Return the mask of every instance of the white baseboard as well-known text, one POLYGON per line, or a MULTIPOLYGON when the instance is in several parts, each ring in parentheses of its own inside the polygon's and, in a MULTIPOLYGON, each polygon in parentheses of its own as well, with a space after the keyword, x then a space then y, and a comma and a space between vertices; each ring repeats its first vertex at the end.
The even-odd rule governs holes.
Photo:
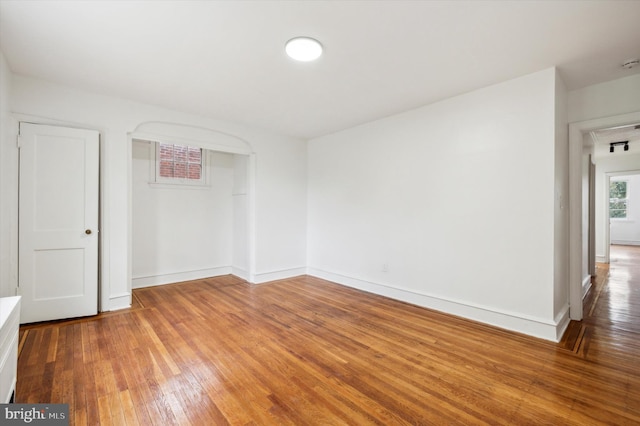
POLYGON ((591 287, 591 277, 592 276, 588 275, 583 279, 582 286, 582 299, 584 299, 584 298, 591 287))
POLYGON ((611 244, 614 245, 630 245, 635 246, 640 245, 640 241, 632 240, 611 240, 611 244))
POLYGON ((606 261, 606 257, 602 255, 596 255, 596 262, 599 263, 607 263, 606 261))
POLYGON ((232 273, 232 269, 229 265, 224 267, 220 267, 189 271, 151 276, 137 277, 132 278, 132 287, 133 289, 167 284, 199 279, 223 275, 228 275, 232 273))
POLYGON ((121 294, 111 295, 109 298, 109 304, 108 311, 112 311, 129 308, 131 307, 131 292, 119 293, 121 294))
POLYGON ((263 273, 256 274, 253 278, 252 283, 257 284, 284 279, 290 278, 298 276, 307 274, 307 267, 300 267, 298 268, 294 268, 263 273))
POLYGON ((559 342, 562 338, 571 320, 569 314, 569 305, 565 304, 558 315, 554 319, 554 323, 556 324, 555 329, 555 339, 547 339, 552 341, 559 342))
POLYGON ((231 268, 231 274, 240 278, 246 281, 249 281, 249 274, 247 270, 233 266, 231 268))
POLYGON ((569 308, 567 304, 553 320, 549 320, 500 310, 463 301, 444 298, 412 290, 374 283, 314 268, 308 268, 307 274, 343 285, 435 310, 495 326, 501 328, 556 342, 560 340, 569 323, 569 308))

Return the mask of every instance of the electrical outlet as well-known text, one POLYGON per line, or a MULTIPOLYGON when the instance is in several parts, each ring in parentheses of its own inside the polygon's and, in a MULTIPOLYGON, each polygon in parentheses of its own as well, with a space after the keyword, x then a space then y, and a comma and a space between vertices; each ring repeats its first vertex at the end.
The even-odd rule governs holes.
POLYGON ((388 272, 388 264, 386 263, 385 262, 382 266, 382 272, 388 272))

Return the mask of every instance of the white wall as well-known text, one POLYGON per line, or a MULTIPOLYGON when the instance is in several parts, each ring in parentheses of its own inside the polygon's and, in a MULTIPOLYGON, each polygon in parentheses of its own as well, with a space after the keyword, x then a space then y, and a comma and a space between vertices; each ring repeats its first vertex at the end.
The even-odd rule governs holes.
POLYGON ((256 209, 258 216, 256 223, 256 267, 257 273, 256 282, 263 282, 306 273, 307 256, 306 249, 307 232, 306 228, 307 206, 306 202, 307 188, 307 145, 297 141, 293 142, 272 138, 256 149, 256 209))
POLYGON ((638 174, 621 176, 616 176, 615 181, 620 179, 628 181, 628 207, 626 219, 612 219, 610 229, 610 239, 612 244, 636 245, 640 245, 640 163, 638 174))
MULTIPOLYGON (((233 155, 234 170, 232 194, 233 202, 233 225, 232 238, 233 242, 232 267, 232 273, 244 279, 248 279, 249 261, 248 254, 249 231, 247 228, 247 220, 249 213, 248 188, 248 176, 249 158, 244 155, 233 155)), ((306 223, 305 225, 305 236, 306 234, 306 223)))
POLYGON ((568 324, 569 289, 569 199, 569 157, 567 107, 567 90, 556 69, 555 84, 555 103, 554 107, 555 119, 555 188, 554 223, 554 322, 565 322, 559 327, 562 333, 568 324))
POLYGON ((17 279, 17 228, 11 225, 17 221, 17 191, 18 161, 14 125, 10 110, 12 74, 3 54, 0 51, 0 297, 14 296, 17 279))
POLYGON ((155 168, 153 152, 156 143, 134 140, 133 152, 132 267, 133 288, 176 282, 231 273, 233 246, 233 208, 232 191, 235 165, 233 155, 205 150, 206 175, 210 185, 205 187, 192 187, 177 185, 151 185, 151 170, 155 168))
POLYGON ((632 76, 590 86, 577 90, 572 91, 568 93, 568 120, 570 123, 620 115, 633 112, 640 111, 640 74, 634 74, 632 76))
POLYGON ((563 142, 557 144, 556 109, 556 69, 549 69, 401 114, 309 141, 308 252, 309 273, 359 288, 546 338, 556 339, 558 322, 554 305, 554 250, 561 242, 554 240, 554 209, 567 186, 557 174, 556 149, 564 151, 563 142))
POLYGON ((244 126, 102 95, 98 95, 18 75, 13 75, 11 106, 14 113, 34 116, 41 120, 97 129, 101 134, 102 223, 101 236, 103 243, 101 263, 101 283, 103 290, 103 308, 107 310, 127 306, 130 299, 130 284, 128 280, 128 262, 129 168, 131 153, 127 134, 135 130, 141 122, 160 121, 203 127, 234 135, 249 142, 255 154, 255 195, 254 207, 255 221, 252 237, 255 241, 255 252, 252 258, 255 265, 255 282, 299 274, 306 265, 306 235, 305 231, 306 209, 306 146, 304 141, 244 126))

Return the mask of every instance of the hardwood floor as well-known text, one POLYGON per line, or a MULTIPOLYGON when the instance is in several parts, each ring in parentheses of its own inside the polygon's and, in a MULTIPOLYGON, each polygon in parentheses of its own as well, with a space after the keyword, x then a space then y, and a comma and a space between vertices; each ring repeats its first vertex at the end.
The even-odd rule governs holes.
POLYGON ((640 424, 640 247, 615 248, 611 268, 599 265, 595 286, 585 302, 585 320, 572 324, 563 342, 554 344, 354 290, 311 277, 301 277, 253 287, 231 276, 189 282, 134 291, 134 308, 90 318, 22 327, 16 402, 69 403, 72 425, 153 424, 231 425, 448 424, 559 425, 640 424))

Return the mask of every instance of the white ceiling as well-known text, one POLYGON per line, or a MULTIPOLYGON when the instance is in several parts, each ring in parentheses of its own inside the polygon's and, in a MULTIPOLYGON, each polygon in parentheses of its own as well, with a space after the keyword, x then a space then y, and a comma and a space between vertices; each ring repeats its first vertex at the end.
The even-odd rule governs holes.
POLYGON ((630 125, 617 127, 606 129, 596 130, 591 132, 595 144, 608 144, 613 142, 628 141, 629 143, 640 142, 640 123, 630 125))
POLYGON ((0 46, 13 72, 80 88, 266 129, 303 138, 319 136, 553 66, 558 66, 569 90, 640 72, 640 66, 627 71, 620 66, 625 59, 640 57, 640 1, 108 1, 30 1, 0 0, 0 46), (325 55, 316 63, 295 63, 284 54, 284 43, 294 36, 312 36, 325 45, 325 55))

